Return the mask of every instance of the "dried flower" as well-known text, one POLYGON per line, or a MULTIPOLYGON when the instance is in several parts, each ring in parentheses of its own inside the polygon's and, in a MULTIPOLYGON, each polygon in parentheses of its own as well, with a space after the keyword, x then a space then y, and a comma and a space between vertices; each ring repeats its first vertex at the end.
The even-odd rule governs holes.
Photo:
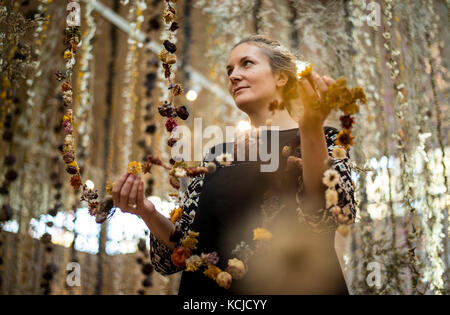
POLYGON ((345 159, 347 157, 346 152, 346 150, 339 146, 336 146, 332 151, 332 156, 337 159, 345 159))
POLYGON ((112 195, 113 185, 113 184, 115 184, 110 181, 108 181, 105 188, 106 189, 106 193, 109 195, 112 195))
POLYGON ((185 120, 189 117, 189 113, 186 107, 186 106, 183 105, 183 106, 178 107, 176 111, 177 114, 180 119, 185 120))
POLYGON ((168 10, 164 10, 162 17, 162 20, 167 24, 168 24, 174 21, 175 17, 175 14, 168 10))
POLYGON ((341 146, 347 150, 349 150, 350 146, 352 146, 354 137, 352 135, 350 130, 346 129, 345 128, 342 132, 341 130, 337 136, 336 144, 340 146, 341 146))
POLYGON ((165 101, 164 104, 158 107, 158 111, 161 116, 166 117, 176 117, 176 112, 171 103, 165 101))
POLYGON ((177 60, 176 55, 169 55, 166 57, 166 61, 165 62, 170 65, 175 64, 177 60))
POLYGON ((204 275, 208 276, 210 279, 215 280, 216 280, 218 274, 220 274, 222 272, 221 269, 214 265, 210 265, 208 269, 204 271, 204 275))
POLYGON ((228 264, 228 268, 227 266, 226 270, 230 275, 231 273, 232 278, 236 280, 242 279, 246 273, 246 268, 244 262, 236 258, 232 258, 234 259, 229 259, 228 264))
POLYGON ((143 163, 142 166, 142 170, 144 174, 147 174, 151 172, 151 169, 153 164, 146 162, 147 163, 143 163))
POLYGON ((206 254, 202 253, 201 256, 201 257, 205 263, 205 264, 210 265, 214 265, 218 263, 219 259, 217 252, 213 251, 215 252, 213 252, 206 254))
POLYGON ((226 289, 229 289, 231 285, 232 281, 232 276, 227 272, 220 272, 216 277, 216 281, 218 284, 220 286, 226 289))
POLYGON ((272 238, 272 233, 266 229, 262 228, 255 228, 253 231, 254 236, 253 239, 254 240, 268 240, 272 238))
POLYGON ((169 138, 167 142, 168 146, 171 147, 172 147, 176 144, 177 140, 178 139, 173 138, 169 138))
POLYGON ((182 208, 174 208, 170 213, 170 219, 172 223, 174 223, 180 220, 182 216, 183 212, 182 208))
POLYGON ((329 208, 329 207, 337 204, 338 200, 338 194, 336 190, 332 189, 327 189, 325 193, 326 203, 326 207, 329 208))
POLYGON ((89 211, 90 215, 92 215, 93 216, 97 214, 99 209, 99 202, 95 201, 91 202, 89 202, 89 211))
POLYGON ((333 206, 330 210, 330 211, 333 215, 338 216, 340 213, 341 215, 341 208, 338 206, 333 206))
POLYGON ((179 27, 178 23, 176 22, 172 22, 172 23, 169 29, 171 32, 175 32, 179 27))
POLYGON ((185 271, 190 271, 194 272, 194 271, 198 270, 198 268, 202 266, 203 262, 203 260, 197 255, 193 255, 186 260, 186 267, 185 271))
MULTIPOLYGON (((178 84, 170 84, 169 88, 167 89, 173 89, 173 92, 174 96, 177 96, 182 94, 183 93, 183 89, 181 85, 177 83, 178 84)), ((178 112, 178 109, 177 110, 178 112)))
POLYGON ((165 63, 166 61, 166 59, 169 54, 169 52, 167 50, 163 48, 163 50, 162 48, 158 56, 161 61, 165 63))
POLYGON ((176 248, 175 249, 171 256, 171 260, 174 265, 181 268, 185 268, 186 264, 186 259, 187 259, 192 256, 192 253, 190 249, 180 246, 176 248))
POLYGON ((169 180, 170 185, 174 188, 177 189, 181 188, 180 187, 180 183, 178 179, 176 177, 172 176, 171 176, 169 180))
POLYGON ((199 241, 195 238, 199 235, 196 232, 197 236, 189 234, 183 241, 182 239, 182 244, 183 246, 192 250, 198 249, 196 247, 196 246, 198 242, 199 241))
POLYGON ((133 161, 128 164, 128 170, 127 172, 131 174, 137 175, 142 173, 142 168, 141 163, 137 162, 138 161, 133 161))
POLYGON ((177 49, 176 45, 172 43, 168 40, 165 40, 163 43, 164 48, 169 52, 173 54, 174 53, 175 53, 177 49))
POLYGON ((181 178, 187 175, 186 170, 182 168, 176 167, 174 170, 174 176, 178 178, 181 178))
POLYGON ((354 121, 354 120, 351 116, 347 115, 344 115, 340 117, 341 124, 343 128, 347 129, 351 129, 353 125, 354 121))
POLYGON ((69 174, 74 175, 78 173, 78 168, 73 166, 68 166, 66 169, 66 170, 69 174))
POLYGON ((172 118, 170 118, 166 121, 165 126, 167 131, 170 132, 176 127, 178 126, 177 122, 172 118))
POLYGON ((334 188, 336 184, 338 184, 340 176, 338 172, 334 170, 330 169, 326 171, 325 171, 322 179, 323 185, 324 183, 327 187, 334 188))
POLYGON ((313 64, 311 63, 303 62, 299 62, 297 65, 297 76, 299 79, 306 76, 310 75, 312 72, 313 64))

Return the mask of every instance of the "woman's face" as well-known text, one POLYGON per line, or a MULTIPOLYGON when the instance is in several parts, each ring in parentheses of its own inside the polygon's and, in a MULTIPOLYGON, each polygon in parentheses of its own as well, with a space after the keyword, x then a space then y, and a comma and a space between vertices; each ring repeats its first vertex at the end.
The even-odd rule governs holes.
POLYGON ((233 49, 230 54, 228 61, 226 70, 228 75, 228 90, 235 102, 238 108, 248 113, 260 110, 264 104, 268 106, 270 102, 274 100, 277 92, 276 77, 272 71, 270 66, 268 57, 262 53, 258 47, 251 44, 243 43, 233 49))

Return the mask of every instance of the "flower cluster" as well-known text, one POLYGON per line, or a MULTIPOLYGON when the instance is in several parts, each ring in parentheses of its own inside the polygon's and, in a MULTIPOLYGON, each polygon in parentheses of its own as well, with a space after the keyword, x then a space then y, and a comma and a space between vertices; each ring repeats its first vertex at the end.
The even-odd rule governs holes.
MULTIPOLYGON (((201 271, 207 277, 217 282, 218 285, 229 290, 233 280, 238 280, 243 278, 247 272, 247 261, 252 256, 260 249, 264 247, 272 237, 272 233, 265 228, 273 217, 274 213, 285 207, 280 203, 279 198, 270 194, 266 193, 264 197, 264 202, 261 206, 264 218, 263 223, 263 227, 258 227, 253 230, 253 240, 257 242, 254 251, 243 241, 230 253, 235 257, 228 260, 228 264, 225 270, 221 270, 217 265, 220 259, 217 252, 203 253, 194 256, 193 251, 197 249, 198 238, 199 232, 188 231, 187 235, 183 236, 180 226, 176 223, 176 230, 171 236, 170 240, 178 244, 181 243, 181 246, 176 247, 172 253, 171 260, 174 265, 181 268, 189 272, 201 271)), ((182 208, 176 208, 170 214, 171 220, 174 224, 181 218, 183 212, 182 208)))
POLYGON ((329 108, 336 109, 340 109, 344 114, 340 119, 343 130, 338 133, 336 144, 347 150, 352 146, 354 137, 352 136, 351 129, 353 127, 354 119, 352 115, 356 114, 359 110, 358 101, 362 104, 366 104, 367 100, 366 96, 362 87, 355 87, 350 90, 347 86, 345 77, 339 77, 333 85, 331 85, 325 97, 325 103, 329 108))
POLYGON ((186 272, 193 272, 200 271, 209 278, 217 282, 218 285, 226 289, 230 288, 233 279, 241 279, 247 271, 245 264, 242 260, 235 258, 229 259, 227 268, 223 271, 217 266, 219 259, 217 252, 206 253, 202 253, 200 255, 193 255, 192 251, 196 249, 196 245, 198 242, 197 238, 200 234, 197 232, 189 231, 188 235, 182 240, 182 246, 176 247, 171 256, 172 263, 176 266, 183 268, 186 272))
MULTIPOLYGON (((158 55, 164 71, 164 76, 168 81, 168 89, 170 92, 170 100, 166 100, 157 108, 160 115, 167 118, 165 125, 166 129, 169 133, 172 133, 167 142, 168 146, 173 147, 176 143, 178 139, 174 135, 176 128, 178 125, 175 119, 176 117, 185 120, 190 116, 186 106, 176 106, 174 101, 175 97, 183 94, 183 86, 179 83, 173 83, 171 77, 173 76, 172 67, 177 61, 175 53, 177 49, 176 45, 172 41, 173 36, 179 27, 178 23, 175 21, 176 17, 176 10, 171 4, 171 2, 175 3, 175 0, 166 0, 166 4, 162 16, 162 20, 168 27, 168 38, 163 41, 163 47, 158 55)), ((174 188, 178 188, 177 180, 172 177, 170 181, 174 188)))

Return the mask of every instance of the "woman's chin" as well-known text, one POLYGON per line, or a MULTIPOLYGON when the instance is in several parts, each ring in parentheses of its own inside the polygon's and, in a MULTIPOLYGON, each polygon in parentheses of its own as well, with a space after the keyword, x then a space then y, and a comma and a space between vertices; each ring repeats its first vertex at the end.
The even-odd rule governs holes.
POLYGON ((241 110, 245 112, 251 111, 251 109, 254 103, 249 100, 243 98, 239 98, 239 96, 235 101, 236 106, 241 110))

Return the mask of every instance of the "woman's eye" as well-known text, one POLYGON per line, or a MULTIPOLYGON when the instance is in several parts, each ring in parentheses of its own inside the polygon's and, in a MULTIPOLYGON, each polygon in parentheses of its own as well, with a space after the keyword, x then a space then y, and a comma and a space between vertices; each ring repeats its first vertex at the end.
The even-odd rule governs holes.
POLYGON ((253 63, 251 61, 247 60, 245 62, 244 60, 244 65, 246 65, 248 63, 253 63))

